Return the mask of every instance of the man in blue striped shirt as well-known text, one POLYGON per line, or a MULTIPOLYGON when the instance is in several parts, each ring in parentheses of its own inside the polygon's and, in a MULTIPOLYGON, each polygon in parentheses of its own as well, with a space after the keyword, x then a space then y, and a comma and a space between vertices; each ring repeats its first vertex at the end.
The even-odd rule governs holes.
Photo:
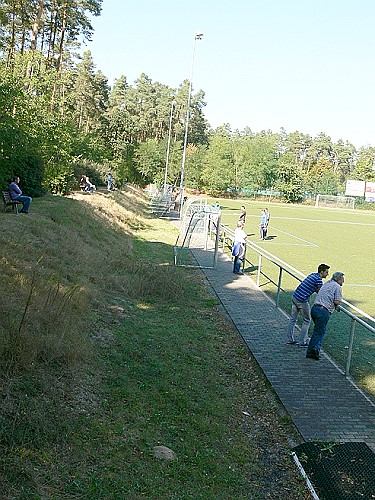
POLYGON ((292 309, 287 332, 286 343, 292 345, 298 345, 300 347, 308 347, 308 333, 311 320, 311 314, 309 300, 310 296, 315 292, 317 293, 323 285, 322 279, 327 277, 330 266, 324 264, 320 264, 317 273, 313 273, 307 276, 297 287, 292 296, 292 309), (299 342, 296 341, 294 337, 294 330, 298 316, 301 311, 303 321, 301 329, 299 342))

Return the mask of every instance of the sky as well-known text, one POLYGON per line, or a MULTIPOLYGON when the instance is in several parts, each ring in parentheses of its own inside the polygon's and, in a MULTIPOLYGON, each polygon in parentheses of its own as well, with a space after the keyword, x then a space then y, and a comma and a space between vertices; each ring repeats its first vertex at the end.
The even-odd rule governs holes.
POLYGON ((375 145, 375 0, 142 0, 103 0, 101 15, 92 20, 94 32, 91 42, 87 42, 83 50, 90 50, 97 70, 102 70, 111 86, 120 76, 125 75, 130 86, 143 72, 153 81, 176 88, 192 74, 193 92, 204 90, 206 106, 203 112, 212 128, 228 123, 232 130, 250 128, 254 133, 265 129, 278 133, 282 127, 289 133, 297 131, 314 136, 323 131, 335 142, 340 139, 351 142, 356 147, 375 145), (202 40, 195 41, 196 32, 204 33, 202 40))

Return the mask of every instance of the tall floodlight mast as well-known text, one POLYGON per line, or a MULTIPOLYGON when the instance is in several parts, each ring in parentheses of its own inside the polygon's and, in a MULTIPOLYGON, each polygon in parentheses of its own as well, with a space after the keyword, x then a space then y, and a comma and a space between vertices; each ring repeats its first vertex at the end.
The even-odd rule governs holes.
POLYGON ((192 87, 193 72, 196 40, 202 40, 204 34, 197 32, 194 37, 192 53, 191 71, 190 78, 188 94, 187 107, 185 126, 184 142, 183 147, 183 152, 181 169, 180 186, 180 194, 179 192, 180 200, 180 205, 179 211, 180 218, 182 212, 184 196, 184 178, 185 170, 186 154, 188 134, 188 130, 190 110, 192 87))

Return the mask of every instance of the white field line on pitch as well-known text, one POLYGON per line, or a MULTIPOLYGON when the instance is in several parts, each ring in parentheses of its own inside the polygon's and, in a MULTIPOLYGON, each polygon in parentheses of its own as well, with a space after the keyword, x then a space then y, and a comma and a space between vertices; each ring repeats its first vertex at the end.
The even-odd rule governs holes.
POLYGON ((345 282, 345 287, 349 287, 347 286, 354 287, 375 287, 375 284, 353 284, 345 282))
MULTIPOLYGON (((279 242, 271 240, 267 240, 267 246, 269 245, 288 246, 306 247, 310 247, 312 245, 309 243, 304 244, 302 243, 287 243, 279 242)), ((316 246, 317 248, 317 245, 313 245, 316 246)))
POLYGON ((375 223, 367 223, 357 222, 343 221, 327 220, 309 219, 305 218, 285 217, 279 217, 276 216, 271 218, 274 219, 288 220, 297 221, 297 220, 302 221, 314 222, 323 223, 330 223, 337 224, 352 225, 356 225, 368 227, 375 227, 375 223))
POLYGON ((319 246, 314 243, 310 242, 304 239, 298 237, 292 234, 279 229, 272 226, 272 230, 275 230, 280 232, 291 237, 296 239, 305 243, 309 246, 317 247, 319 246))

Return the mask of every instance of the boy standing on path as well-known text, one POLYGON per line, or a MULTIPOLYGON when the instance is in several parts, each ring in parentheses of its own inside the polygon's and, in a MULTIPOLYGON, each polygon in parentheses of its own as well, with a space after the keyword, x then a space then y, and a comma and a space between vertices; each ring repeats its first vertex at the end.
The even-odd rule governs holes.
POLYGON ((312 273, 305 278, 297 287, 292 296, 292 309, 287 332, 286 343, 292 345, 298 345, 300 347, 308 347, 308 332, 311 319, 311 315, 309 299, 312 294, 319 291, 323 285, 322 279, 327 277, 330 266, 324 264, 320 264, 317 273, 312 273), (294 330, 299 313, 301 313, 303 318, 303 323, 301 329, 299 342, 296 341, 294 337, 294 330))
POLYGON ((108 191, 112 191, 113 187, 113 177, 111 172, 110 171, 107 175, 107 189, 108 191))

